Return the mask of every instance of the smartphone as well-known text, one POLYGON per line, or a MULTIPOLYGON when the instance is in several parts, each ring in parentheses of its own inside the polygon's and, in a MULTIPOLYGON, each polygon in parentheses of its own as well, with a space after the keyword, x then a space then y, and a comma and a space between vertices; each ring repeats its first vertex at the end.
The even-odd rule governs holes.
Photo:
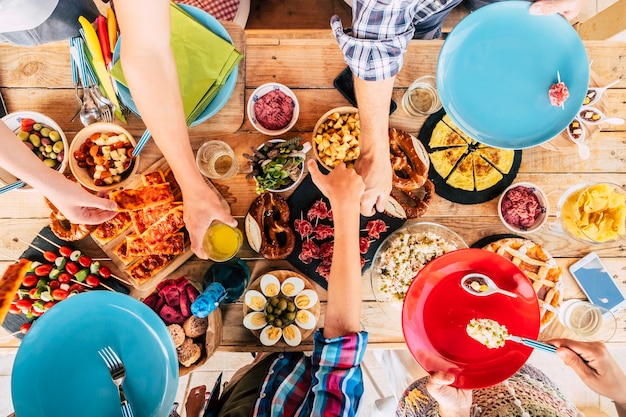
MULTIPOLYGON (((334 86, 354 107, 358 107, 355 94, 354 88, 353 75, 349 67, 347 67, 334 79, 334 86)), ((396 102, 391 98, 389 115, 393 114, 396 110, 397 106, 396 102)))
POLYGON ((598 256, 596 252, 591 252, 570 266, 569 269, 575 279, 591 303, 601 306, 614 313, 620 310, 626 306, 626 299, 598 256))
POLYGON ((3 98, 1 92, 0 93, 0 118, 2 118, 8 114, 8 112, 3 98))

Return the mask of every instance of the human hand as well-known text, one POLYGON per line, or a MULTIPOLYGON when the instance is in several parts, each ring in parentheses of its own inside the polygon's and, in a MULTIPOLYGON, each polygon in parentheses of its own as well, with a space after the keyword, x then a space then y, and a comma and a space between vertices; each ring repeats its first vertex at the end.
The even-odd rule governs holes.
POLYGON ((565 339, 556 339, 547 342, 558 347, 557 354, 567 366, 571 367, 586 385, 595 392, 611 399, 620 404, 626 404, 626 376, 608 350, 603 342, 582 342, 565 339))
POLYGON ((206 385, 201 385, 191 389, 187 398, 185 405, 186 417, 199 417, 202 412, 203 412, 206 400, 205 396, 206 394, 206 385))
POLYGON ((454 375, 441 372, 436 372, 430 376, 426 387, 429 393, 439 404, 439 415, 442 417, 469 417, 472 403, 472 391, 468 390, 455 388, 450 386, 455 380, 454 375))
POLYGON ((46 191, 45 195, 50 201, 71 223, 78 224, 94 225, 102 223, 114 217, 118 212, 116 203, 106 198, 99 197, 90 193, 77 183, 63 178, 63 180, 58 182, 54 193, 46 191))
POLYGON ((343 161, 339 164, 327 175, 322 174, 314 160, 307 160, 307 166, 314 183, 330 201, 331 207, 335 207, 347 203, 351 203, 360 201, 365 189, 365 185, 361 176, 353 169, 347 168, 343 161))
POLYGON ((234 227, 237 227, 237 220, 224 209, 218 197, 212 189, 205 185, 204 189, 196 189, 192 192, 188 193, 183 192, 184 210, 184 221, 191 240, 191 248, 195 255, 202 259, 209 259, 202 246, 205 233, 213 221, 217 220, 234 227))
POLYGON ((529 9, 530 14, 539 15, 546 15, 558 13, 570 21, 578 15, 583 8, 585 0, 539 0, 532 3, 529 9))
POLYGON ((377 156, 367 157, 363 155, 355 162, 355 169, 362 177, 366 187, 364 192, 361 197, 361 214, 368 217, 374 215, 375 211, 382 212, 391 192, 392 186, 392 175, 391 164, 388 156, 388 152, 377 156))

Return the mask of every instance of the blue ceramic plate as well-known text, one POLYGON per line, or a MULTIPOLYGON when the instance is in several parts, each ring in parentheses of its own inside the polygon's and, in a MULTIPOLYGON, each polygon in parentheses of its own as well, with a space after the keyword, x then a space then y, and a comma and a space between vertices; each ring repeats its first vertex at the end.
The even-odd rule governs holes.
MULTIPOLYGON (((223 86, 206 108, 190 126, 195 126, 215 115, 227 103, 233 92, 236 84, 238 71, 238 64, 227 78, 223 86)), ((226 40, 232 44, 232 39, 227 31, 219 21, 206 12, 195 7, 183 4, 178 5, 200 23, 217 35, 226 40)), ((117 86, 121 100, 137 116, 141 118, 128 88, 115 80, 113 80, 117 86)), ((121 39, 118 39, 113 55, 113 63, 119 61, 121 39)))
POLYGON ((147 306, 127 295, 103 291, 95 291, 74 296, 58 304, 37 320, 22 342, 16 356, 12 373, 12 399, 16 413, 21 417, 38 417, 46 415, 55 415, 67 417, 105 417, 121 415, 118 392, 102 359, 96 351, 108 345, 116 351, 124 363, 127 372, 124 388, 136 417, 167 416, 174 401, 178 383, 178 362, 176 352, 168 331, 161 319, 147 306))
POLYGON ((436 75, 438 91, 445 111, 462 130, 480 142, 496 147, 508 149, 522 149, 538 145, 558 135, 574 118, 583 103, 589 81, 589 63, 585 48, 579 36, 567 21, 559 15, 535 16, 528 12, 530 3, 523 1, 504 1, 486 6, 469 15, 456 26, 445 41, 439 56, 436 75), (564 109, 551 105, 548 96, 549 87, 557 82, 557 70, 571 95, 564 105, 564 109))

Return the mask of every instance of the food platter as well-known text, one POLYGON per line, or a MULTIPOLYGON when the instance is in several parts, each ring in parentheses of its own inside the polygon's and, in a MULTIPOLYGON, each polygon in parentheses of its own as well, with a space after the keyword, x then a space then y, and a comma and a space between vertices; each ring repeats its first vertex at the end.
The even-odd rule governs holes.
POLYGON ((490 4, 465 17, 451 32, 444 43, 438 59, 436 75, 438 91, 444 108, 455 123, 471 136, 492 146, 509 149, 524 149, 541 144, 560 134, 574 118, 585 98, 589 81, 589 64, 586 50, 579 36, 568 21, 558 14, 544 15, 531 15, 528 10, 530 3, 525 1, 508 1, 490 4), (570 96, 562 108, 551 105, 548 96, 549 87, 557 81, 557 71, 569 90, 570 96))
POLYGON ((409 288, 402 311, 402 324, 405 340, 410 351, 420 365, 430 373, 437 371, 449 372, 455 376, 454 386, 458 388, 473 389, 494 385, 513 375, 526 361, 532 352, 531 348, 509 341, 501 348, 489 349, 468 336, 466 332, 466 325, 474 318, 487 318, 495 320, 506 326, 511 334, 536 339, 539 333, 539 307, 534 289, 522 271, 509 261, 496 254, 478 249, 461 249, 441 256, 428 263, 418 274, 409 288), (490 295, 487 303, 484 298, 472 295, 463 289, 460 283, 462 277, 469 272, 478 272, 489 276, 499 287, 517 294, 517 299, 498 294, 490 295))
MULTIPOLYGON (((263 294, 262 283, 263 277, 270 275, 276 277, 281 286, 288 279, 292 277, 300 278, 304 283, 304 290, 316 291, 314 287, 307 277, 294 271, 286 270, 274 270, 261 275, 251 282, 246 292, 255 291, 263 294)), ((307 329, 300 326, 298 326, 301 332, 301 337, 303 341, 311 336, 315 331, 320 317, 321 307, 319 297, 314 304, 314 305, 306 309, 314 316, 315 325, 307 329)), ((245 301, 243 304, 243 316, 245 317, 254 311, 245 301)), ((261 337, 262 329, 249 329, 257 338, 261 337)), ((275 345, 278 346, 288 347, 288 345, 282 337, 275 345)), ((244 293, 244 300, 246 299, 246 295, 244 293)))
MULTIPOLYGON (((448 181, 454 170, 444 178, 436 169, 431 160, 429 168, 428 176, 435 186, 435 192, 442 197, 449 201, 462 204, 479 204, 494 199, 504 191, 515 179, 521 165, 522 157, 522 150, 513 150, 514 154, 512 164, 508 171, 499 171, 502 178, 494 185, 488 188, 478 191, 476 189, 469 191, 451 186, 448 181)), ((429 144, 436 127, 439 123, 445 123, 444 118, 446 114, 445 109, 441 109, 436 113, 428 117, 421 129, 418 135, 418 139, 424 146, 429 155, 436 150, 454 148, 450 147, 432 148, 429 144)), ((473 143, 467 146, 467 150, 461 158, 456 162, 455 169, 463 160, 471 157, 473 152, 483 152, 478 148, 483 145, 479 143, 473 143)), ((453 125, 449 128, 455 133, 459 128, 453 125)), ((463 136, 461 131, 459 136, 463 136)))
POLYGON ((17 414, 24 417, 33 417, 49 414, 52 406, 57 414, 69 417, 85 416, 102 417, 120 414, 118 388, 114 385, 104 362, 97 351, 110 345, 122 359, 127 372, 124 389, 136 417, 146 417, 168 414, 175 399, 178 382, 178 368, 176 352, 168 331, 159 317, 144 304, 128 296, 112 292, 96 291, 75 296, 60 304, 43 316, 32 328, 22 342, 15 359, 11 382, 12 400, 17 414), (32 378, 41 372, 41 364, 45 362, 46 374, 54 376, 54 383, 48 378, 32 378), (50 352, 64 352, 65 360, 51 360, 50 352), (67 399, 68 387, 71 387, 72 399, 67 399))

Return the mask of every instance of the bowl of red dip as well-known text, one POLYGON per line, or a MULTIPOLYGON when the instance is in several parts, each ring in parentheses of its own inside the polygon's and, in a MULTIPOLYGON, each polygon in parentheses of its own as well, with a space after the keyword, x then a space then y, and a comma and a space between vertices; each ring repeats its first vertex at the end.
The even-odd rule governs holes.
POLYGON ((274 136, 280 135, 290 130, 295 124, 299 115, 299 106, 298 101, 293 91, 281 83, 266 83, 256 88, 248 100, 247 111, 248 118, 254 127, 260 132, 267 135, 274 136))
POLYGON ((539 229, 546 221, 548 217, 548 201, 543 191, 533 184, 525 182, 519 182, 511 185, 503 192, 499 200, 498 207, 498 214, 503 224, 510 230, 516 233, 530 233, 539 229))

